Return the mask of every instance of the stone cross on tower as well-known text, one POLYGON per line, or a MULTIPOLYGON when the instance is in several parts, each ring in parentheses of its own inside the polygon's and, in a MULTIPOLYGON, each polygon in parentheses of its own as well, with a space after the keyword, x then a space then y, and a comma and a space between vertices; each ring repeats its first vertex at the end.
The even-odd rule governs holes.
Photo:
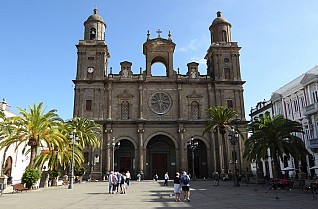
POLYGON ((162 32, 159 28, 156 32, 158 33, 158 38, 162 38, 160 36, 160 32, 161 34, 162 32))

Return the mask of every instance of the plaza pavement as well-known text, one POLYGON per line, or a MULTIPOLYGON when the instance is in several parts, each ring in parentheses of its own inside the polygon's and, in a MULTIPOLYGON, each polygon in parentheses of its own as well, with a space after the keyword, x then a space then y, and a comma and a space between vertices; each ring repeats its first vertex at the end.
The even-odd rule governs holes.
POLYGON ((15 209, 40 209, 62 209, 66 208, 71 209, 93 209, 106 208, 133 209, 164 208, 211 208, 216 209, 221 208, 229 209, 234 208, 247 209, 251 208, 256 209, 268 208, 293 209, 305 209, 318 208, 318 194, 314 195, 306 192, 300 189, 294 189, 290 191, 280 190, 268 190, 267 186, 259 184, 247 184, 241 183, 241 187, 234 187, 233 182, 229 181, 225 182, 221 181, 218 187, 213 186, 213 181, 203 180, 191 181, 191 202, 175 202, 174 196, 172 196, 173 190, 173 183, 169 181, 169 186, 163 186, 163 181, 154 182, 145 180, 140 182, 133 181, 129 187, 126 194, 108 194, 108 182, 84 182, 80 184, 74 184, 74 189, 70 190, 66 186, 62 186, 43 188, 20 193, 6 193, 0 196, 0 208, 15 209))

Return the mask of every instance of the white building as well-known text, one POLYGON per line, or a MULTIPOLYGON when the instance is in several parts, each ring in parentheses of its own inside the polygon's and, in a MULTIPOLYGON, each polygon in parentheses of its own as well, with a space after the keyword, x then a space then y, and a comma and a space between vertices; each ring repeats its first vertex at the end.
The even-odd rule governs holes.
MULTIPOLYGON (((307 148, 311 155, 310 154, 305 162, 296 162, 292 159, 288 160, 286 156, 281 164, 281 168, 288 167, 292 167, 306 172, 309 176, 313 176, 317 171, 309 169, 315 165, 318 165, 318 109, 318 64, 311 69, 275 91, 273 93, 270 100, 271 105, 262 106, 262 102, 257 104, 256 108, 252 109, 250 114, 252 121, 256 116, 260 116, 266 112, 273 116, 280 114, 286 118, 291 120, 301 122, 305 134, 298 134, 303 140, 307 148)), ((264 173, 267 173, 267 166, 265 165, 264 173)), ((291 175, 295 175, 295 171, 288 173, 291 175)))
MULTIPOLYGON (((261 159, 261 164, 257 164, 257 162, 255 161, 251 162, 251 168, 254 175, 260 176, 264 176, 266 175, 270 177, 271 178, 273 178, 273 171, 271 158, 270 157, 266 159, 261 159)), ((272 104, 270 100, 266 102, 265 98, 263 102, 258 102, 255 108, 251 108, 250 114, 251 120, 252 121, 256 119, 254 118, 258 118, 263 117, 263 115, 267 114, 272 117, 273 115, 272 104)), ((268 149, 268 156, 270 156, 270 152, 268 149)))
MULTIPOLYGON (((16 149, 16 146, 10 146, 9 149, 5 150, 5 149, 0 150, 0 162, 1 166, 0 173, 0 183, 6 182, 8 184, 7 185, 19 183, 21 182, 22 175, 26 167, 29 163, 29 156, 22 155, 22 146, 16 149)), ((6 103, 8 102, 4 99, 3 100, 0 104, 0 109, 4 111, 6 117, 11 117, 16 116, 11 112, 10 111, 10 105, 6 103)), ((3 191, 13 189, 7 186, 6 185, 7 189, 3 191)))

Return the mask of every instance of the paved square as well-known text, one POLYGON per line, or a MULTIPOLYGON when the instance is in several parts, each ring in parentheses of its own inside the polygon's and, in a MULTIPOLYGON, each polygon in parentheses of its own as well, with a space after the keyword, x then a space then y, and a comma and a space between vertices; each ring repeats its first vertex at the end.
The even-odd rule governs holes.
POLYGON ((125 208, 126 209, 132 208, 136 209, 141 208, 225 208, 235 208, 246 209, 251 208, 255 209, 270 208, 284 208, 303 209, 318 208, 318 194, 314 195, 306 192, 300 189, 294 189, 290 191, 280 190, 268 190, 267 186, 256 184, 247 184, 241 183, 241 187, 234 187, 233 182, 229 181, 225 182, 221 181, 218 187, 213 186, 213 182, 206 180, 191 181, 191 202, 175 202, 173 194, 173 183, 169 181, 169 186, 163 186, 163 181, 153 182, 155 181, 143 181, 139 182, 133 181, 129 187, 126 194, 108 194, 108 182, 89 182, 74 185, 74 189, 70 190, 65 186, 51 187, 19 193, 6 193, 0 196, 0 204, 1 208, 8 208, 17 209, 22 208, 26 209, 31 208, 62 209, 66 208, 73 209, 125 208))

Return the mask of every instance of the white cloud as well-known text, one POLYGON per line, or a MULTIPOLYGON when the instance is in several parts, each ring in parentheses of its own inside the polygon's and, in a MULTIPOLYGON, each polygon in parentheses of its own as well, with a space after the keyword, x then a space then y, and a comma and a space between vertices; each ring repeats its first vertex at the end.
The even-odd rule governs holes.
POLYGON ((195 38, 189 41, 189 43, 185 46, 183 46, 177 49, 180 52, 186 52, 195 51, 199 51, 203 49, 206 50, 207 46, 209 46, 209 40, 208 36, 203 36, 200 38, 195 38))
POLYGON ((200 64, 201 65, 205 65, 206 63, 206 59, 205 59, 201 57, 191 57, 191 60, 194 62, 196 62, 200 64))

